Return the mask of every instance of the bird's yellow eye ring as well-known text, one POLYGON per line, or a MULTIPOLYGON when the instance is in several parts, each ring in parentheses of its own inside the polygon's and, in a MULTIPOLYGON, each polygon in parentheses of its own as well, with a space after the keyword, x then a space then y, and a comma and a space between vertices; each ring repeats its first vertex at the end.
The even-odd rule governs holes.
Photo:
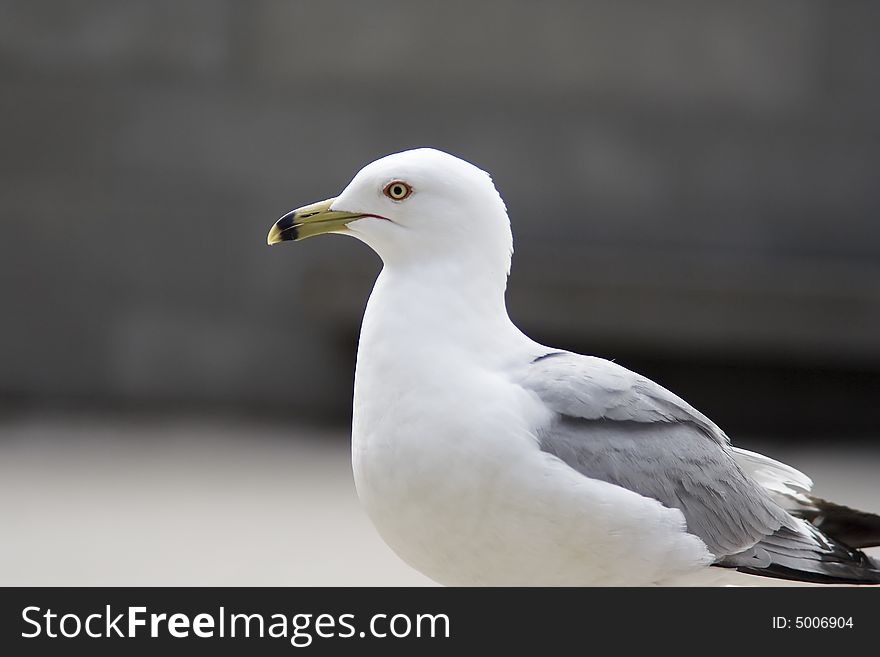
POLYGON ((390 182, 384 187, 383 192, 384 195, 394 201, 402 201, 409 197, 413 191, 412 187, 406 182, 399 180, 395 180, 390 182))

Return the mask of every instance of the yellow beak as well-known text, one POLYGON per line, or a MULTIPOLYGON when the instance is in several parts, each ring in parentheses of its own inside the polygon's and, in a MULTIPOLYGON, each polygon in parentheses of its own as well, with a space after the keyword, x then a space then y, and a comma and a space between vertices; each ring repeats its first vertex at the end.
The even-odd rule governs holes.
POLYGON ((332 198, 293 210, 284 215, 273 225, 268 234, 267 243, 271 245, 284 241, 299 241, 319 234, 344 231, 347 224, 363 216, 362 214, 329 210, 336 198, 332 198))

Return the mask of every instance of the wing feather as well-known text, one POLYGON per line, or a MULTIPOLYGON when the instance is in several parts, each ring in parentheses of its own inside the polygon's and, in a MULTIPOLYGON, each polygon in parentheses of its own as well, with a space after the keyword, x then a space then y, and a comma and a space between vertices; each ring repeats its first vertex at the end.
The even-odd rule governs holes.
POLYGON ((863 553, 839 544, 785 510, 807 500, 812 482, 804 474, 766 457, 731 447, 727 436, 711 420, 665 388, 614 363, 602 359, 557 351, 531 361, 519 384, 536 395, 551 411, 551 419, 537 430, 540 447, 585 476, 617 485, 682 511, 689 531, 699 537, 716 558, 716 564, 766 576, 826 582, 880 582, 880 568, 863 553))

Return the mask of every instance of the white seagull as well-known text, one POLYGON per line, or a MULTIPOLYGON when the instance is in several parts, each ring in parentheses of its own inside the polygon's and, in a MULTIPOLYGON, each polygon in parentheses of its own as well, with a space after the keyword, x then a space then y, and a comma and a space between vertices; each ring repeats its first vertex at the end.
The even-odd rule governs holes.
POLYGON ((339 196, 289 212, 270 229, 269 244, 327 233, 351 234, 371 247, 384 262, 365 311, 357 356, 352 433, 353 472, 359 497, 383 539, 407 563, 439 583, 450 585, 705 585, 764 577, 816 583, 880 584, 880 565, 857 548, 880 545, 880 518, 812 497, 810 479, 795 469, 758 454, 736 449, 717 425, 675 394, 646 378, 607 360, 543 346, 524 335, 508 317, 504 297, 512 257, 512 236, 506 208, 489 175, 472 164, 437 150, 424 148, 390 155, 363 167, 339 196))

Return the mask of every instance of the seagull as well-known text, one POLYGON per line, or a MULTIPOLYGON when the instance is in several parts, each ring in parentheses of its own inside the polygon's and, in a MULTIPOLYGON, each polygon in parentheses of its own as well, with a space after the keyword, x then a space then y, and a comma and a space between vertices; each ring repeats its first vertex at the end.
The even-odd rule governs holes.
POLYGON ((880 517, 813 497, 810 478, 793 468, 762 455, 733 447, 727 435, 710 419, 664 387, 609 360, 544 346, 527 337, 510 320, 504 299, 514 245, 507 210, 488 172, 443 151, 421 148, 384 156, 361 169, 339 196, 293 210, 270 227, 269 245, 333 232, 354 237, 370 246, 384 261, 364 314, 357 355, 352 422, 352 466, 358 496, 382 538, 406 563, 440 584, 455 586, 609 586, 716 585, 761 581, 825 584, 880 584, 880 564, 859 549, 880 544, 880 517))

